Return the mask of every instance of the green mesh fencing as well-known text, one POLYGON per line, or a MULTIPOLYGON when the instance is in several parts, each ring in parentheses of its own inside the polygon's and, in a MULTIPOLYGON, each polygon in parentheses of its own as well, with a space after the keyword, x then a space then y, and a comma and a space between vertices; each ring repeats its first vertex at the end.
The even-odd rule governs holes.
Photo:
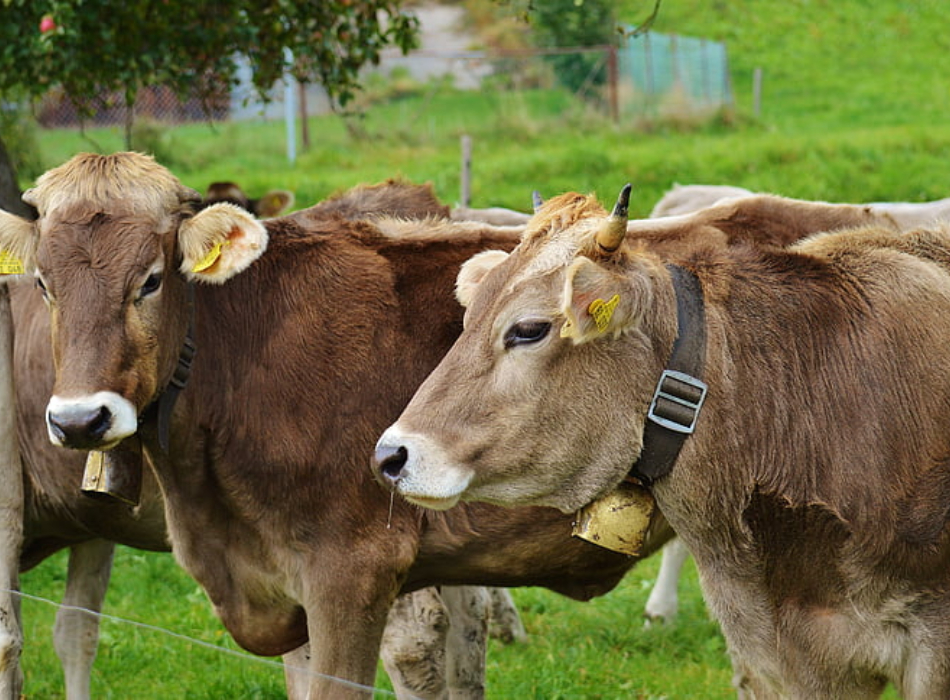
POLYGON ((628 39, 618 52, 618 94, 621 114, 666 117, 671 117, 707 114, 733 104, 732 86, 729 76, 727 52, 725 43, 703 39, 648 32, 628 39))

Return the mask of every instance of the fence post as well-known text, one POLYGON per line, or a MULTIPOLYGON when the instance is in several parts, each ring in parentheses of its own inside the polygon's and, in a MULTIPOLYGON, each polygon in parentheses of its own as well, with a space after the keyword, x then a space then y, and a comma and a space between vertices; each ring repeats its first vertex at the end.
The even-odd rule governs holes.
POLYGON ((306 92, 307 84, 298 81, 298 104, 299 118, 301 122, 301 143, 303 152, 309 150, 310 144, 310 137, 308 119, 307 97, 306 92))
POLYGON ((472 143, 470 135, 462 135, 461 140, 461 157, 460 196, 460 206, 469 208, 471 199, 471 165, 472 143))
POLYGON ((618 75, 618 51, 616 45, 608 45, 608 50, 607 63, 609 104, 611 119, 616 125, 619 121, 618 75))
POLYGON ((760 117, 761 107, 762 68, 758 67, 754 69, 753 78, 753 113, 756 118, 760 117))
POLYGON ((289 49, 285 48, 285 59, 287 66, 283 77, 284 81, 284 96, 285 100, 284 109, 286 137, 287 157, 289 162, 292 164, 296 161, 296 127, 295 120, 296 116, 295 97, 296 92, 295 85, 296 81, 291 73, 290 68, 293 64, 293 56, 289 49))

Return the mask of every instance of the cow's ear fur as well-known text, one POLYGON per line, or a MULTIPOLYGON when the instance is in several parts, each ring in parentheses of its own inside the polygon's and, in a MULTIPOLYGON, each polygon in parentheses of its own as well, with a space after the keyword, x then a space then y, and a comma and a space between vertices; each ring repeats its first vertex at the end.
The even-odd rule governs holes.
POLYGON ((262 255, 266 248, 268 239, 267 231, 262 223, 242 208, 229 203, 218 203, 203 210, 183 222, 179 229, 179 244, 183 259, 180 270, 188 280, 209 283, 222 283, 241 272, 262 255))
POLYGON ((467 308, 473 297, 478 285, 489 272, 508 257, 508 253, 498 250, 488 250, 477 254, 463 263, 458 274, 455 293, 457 299, 462 306, 467 308))
POLYGON ((38 241, 36 225, 32 222, 0 209, 0 274, 31 272, 35 269, 35 257, 38 241))
POLYGON ((560 336, 570 338, 577 345, 602 336, 616 337, 635 326, 644 306, 649 287, 644 275, 624 274, 623 269, 609 270, 586 257, 580 257, 568 268, 561 301, 561 311, 565 318, 560 336))
POLYGON ((295 198, 293 193, 287 190, 272 190, 264 195, 256 202, 255 209, 256 215, 261 218, 271 218, 277 216, 289 208, 294 204, 295 198))

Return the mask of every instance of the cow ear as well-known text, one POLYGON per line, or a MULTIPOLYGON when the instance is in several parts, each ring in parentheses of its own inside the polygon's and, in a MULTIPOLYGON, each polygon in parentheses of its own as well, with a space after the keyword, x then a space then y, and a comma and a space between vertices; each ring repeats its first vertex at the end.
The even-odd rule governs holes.
POLYGON ((478 285, 489 272, 508 257, 508 253, 498 250, 488 250, 477 254, 462 264, 458 275, 456 285, 456 298, 463 307, 468 307, 478 285))
POLYGON ((292 192, 285 190, 272 190, 261 197, 257 202, 255 208, 255 214, 261 218, 274 218, 294 205, 295 198, 292 192))
POLYGON ((638 282, 643 276, 628 275, 608 270, 586 257, 580 257, 568 268, 562 298, 562 312, 565 318, 560 334, 579 344, 607 335, 615 337, 634 326, 639 315, 638 311, 643 307, 645 290, 638 282))
POLYGON ((32 272, 35 268, 35 254, 38 243, 37 231, 34 223, 0 209, 0 275, 17 274, 32 272))
POLYGON ((244 270, 264 253, 268 240, 267 231, 262 223, 242 208, 229 203, 218 203, 203 210, 183 222, 178 233, 180 250, 183 258, 180 269, 186 278, 195 281, 210 283, 222 283, 244 270))

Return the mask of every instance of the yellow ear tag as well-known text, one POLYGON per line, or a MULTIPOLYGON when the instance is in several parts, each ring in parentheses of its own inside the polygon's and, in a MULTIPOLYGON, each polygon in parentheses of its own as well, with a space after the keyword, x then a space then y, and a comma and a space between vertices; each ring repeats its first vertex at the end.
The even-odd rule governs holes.
POLYGON ((607 328, 614 312, 620 300, 619 294, 615 294, 609 301, 605 301, 599 298, 594 300, 588 307, 588 312, 593 319, 599 332, 603 333, 607 328))
POLYGON ((6 251, 0 251, 0 275, 17 274, 22 274, 25 272, 23 262, 6 251))
POLYGON ((209 268, 215 264, 219 258, 221 254, 223 246, 230 244, 230 240, 216 242, 209 252, 200 261, 196 263, 192 269, 192 272, 199 273, 209 268))

